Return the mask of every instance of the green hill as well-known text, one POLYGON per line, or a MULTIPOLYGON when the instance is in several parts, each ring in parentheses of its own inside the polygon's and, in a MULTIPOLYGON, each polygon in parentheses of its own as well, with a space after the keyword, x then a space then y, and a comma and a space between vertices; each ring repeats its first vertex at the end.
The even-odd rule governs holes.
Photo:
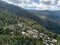
POLYGON ((47 39, 49 37, 51 38, 49 40, 51 40, 53 38, 58 40, 58 43, 57 44, 59 45, 59 35, 56 34, 49 31, 45 28, 43 26, 39 25, 38 23, 33 20, 32 20, 28 18, 23 16, 19 16, 18 18, 14 13, 11 13, 11 12, 7 12, 8 11, 1 8, 0 10, 0 45, 43 45, 44 40, 43 39, 44 39, 44 37, 46 37, 46 40, 48 41, 47 39), (42 34, 46 35, 46 36, 44 36, 42 39, 41 36, 43 36, 42 34), (55 35, 56 37, 54 37, 55 35), (30 33, 31 32, 31 34, 30 33), (47 36, 47 37, 46 36, 47 36), (58 37, 57 37, 58 36, 58 37))

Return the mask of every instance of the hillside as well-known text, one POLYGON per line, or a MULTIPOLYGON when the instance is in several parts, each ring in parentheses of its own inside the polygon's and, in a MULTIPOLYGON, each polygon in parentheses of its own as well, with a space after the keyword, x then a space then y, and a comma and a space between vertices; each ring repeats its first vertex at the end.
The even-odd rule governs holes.
POLYGON ((55 43, 59 45, 60 44, 59 41, 60 38, 59 38, 59 35, 56 34, 51 32, 46 29, 43 26, 40 25, 38 23, 33 20, 30 19, 28 18, 23 16, 16 17, 16 15, 14 13, 13 14, 9 12, 7 12, 8 11, 1 8, 0 10, 0 45, 42 45, 45 44, 47 42, 43 43, 44 41, 46 41, 46 40, 48 41, 47 39, 49 38, 50 41, 51 39, 53 40, 53 39, 56 39, 58 41, 58 43, 55 43), (52 38, 54 38, 52 39, 52 38), (44 36, 44 37, 43 37, 44 36), (56 36, 56 37, 55 36, 56 36))
POLYGON ((50 44, 56 45, 54 44, 59 45, 60 45, 60 34, 56 34, 59 33, 60 33, 60 24, 54 20, 46 17, 47 16, 39 16, 39 14, 32 12, 29 11, 21 8, 17 6, 11 4, 5 3, 7 2, 0 1, 0 45, 45 45, 49 44, 52 45, 50 44))
POLYGON ((58 14, 56 14, 57 12, 56 11, 54 12, 54 11, 48 11, 48 10, 46 10, 44 11, 44 10, 41 11, 41 10, 40 11, 37 11, 37 10, 34 11, 33 9, 32 11, 30 10, 30 12, 32 12, 35 13, 40 18, 40 22, 39 23, 46 28, 50 30, 57 33, 60 33, 60 16, 58 14), (55 13, 56 12, 56 13, 55 13), (56 27, 56 28, 55 28, 56 27))
POLYGON ((54 11, 44 10, 31 10, 31 11, 40 15, 46 16, 48 18, 58 21, 60 21, 60 12, 59 14, 60 11, 58 10, 54 11))
MULTIPOLYGON (((53 32, 60 34, 60 22, 55 21, 59 19, 59 16, 55 16, 49 13, 48 13, 49 16, 47 16, 43 13, 43 16, 42 17, 46 17, 45 19, 42 19, 41 16, 42 14, 38 14, 36 12, 30 12, 30 11, 23 9, 21 7, 15 6, 16 5, 8 4, 9 3, 3 2, 3 1, 0 1, 0 8, 3 8, 4 10, 7 10, 8 12, 14 13, 16 16, 24 16, 34 20, 38 23, 47 29, 53 32), (50 15, 52 15, 51 17, 50 15), (53 18, 53 17, 55 17, 53 18), (49 15, 50 14, 50 15, 49 15), (45 15, 45 16, 44 15, 45 15)), ((49 11, 48 12, 49 12, 49 11)), ((47 13, 46 14, 47 14, 47 13)))

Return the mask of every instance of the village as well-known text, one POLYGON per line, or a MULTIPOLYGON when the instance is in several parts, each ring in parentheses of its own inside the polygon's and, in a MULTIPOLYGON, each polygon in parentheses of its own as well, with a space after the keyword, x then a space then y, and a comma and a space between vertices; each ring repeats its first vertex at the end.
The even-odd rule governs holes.
POLYGON ((51 38, 46 34, 38 31, 38 30, 31 28, 33 27, 27 26, 27 25, 23 23, 24 25, 23 29, 21 33, 24 35, 29 36, 27 37, 38 38, 38 37, 42 38, 42 43, 45 45, 56 45, 57 43, 57 39, 51 38), (28 28, 26 31, 25 28, 28 28))
MULTIPOLYGON (((21 23, 15 24, 20 27, 21 30, 22 28, 22 33, 21 31, 22 34, 31 38, 36 38, 40 37, 42 39, 42 43, 45 45, 56 45, 57 43, 57 39, 50 38, 48 35, 42 32, 37 31, 39 30, 33 29, 33 28, 29 26, 24 23, 20 22, 21 23)), ((9 28, 10 29, 14 29, 15 25, 8 25, 10 26, 5 26, 4 29, 9 28)))
POLYGON ((57 41, 56 39, 52 39, 45 34, 44 33, 40 33, 38 36, 38 31, 34 29, 32 30, 27 30, 26 32, 22 31, 22 34, 28 36, 29 37, 38 38, 39 35, 41 39, 42 38, 43 41, 41 42, 45 45, 56 45, 57 41))

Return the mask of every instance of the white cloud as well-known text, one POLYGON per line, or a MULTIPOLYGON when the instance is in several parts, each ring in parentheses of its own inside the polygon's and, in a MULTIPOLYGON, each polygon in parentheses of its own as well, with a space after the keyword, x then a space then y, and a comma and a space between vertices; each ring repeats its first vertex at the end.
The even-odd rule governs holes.
POLYGON ((58 5, 60 5, 60 0, 59 0, 57 4, 58 5))
POLYGON ((48 6, 47 6, 42 3, 40 5, 39 3, 37 7, 36 5, 37 8, 42 9, 48 9, 48 6))
POLYGON ((17 0, 3 0, 9 3, 15 4, 14 5, 17 5, 21 7, 29 9, 30 8, 30 9, 33 9, 33 8, 37 10, 60 10, 60 0, 39 0, 40 1, 40 3, 36 3, 36 2, 34 2, 34 0, 19 0, 17 1, 17 0), (35 7, 35 8, 34 8, 35 7))

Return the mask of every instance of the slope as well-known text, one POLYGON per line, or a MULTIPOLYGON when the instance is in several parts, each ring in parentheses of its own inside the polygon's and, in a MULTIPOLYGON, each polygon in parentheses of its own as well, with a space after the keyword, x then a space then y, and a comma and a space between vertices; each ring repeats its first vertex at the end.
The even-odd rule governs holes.
MULTIPOLYGON (((40 25, 36 22, 35 21, 23 16, 21 16, 17 17, 14 13, 8 12, 7 11, 7 10, 2 9, 4 8, 0 8, 0 45, 36 45, 34 44, 39 45, 43 45, 43 40, 44 42, 43 38, 44 40, 42 33, 43 34, 47 36, 46 40, 48 41, 47 38, 49 37, 53 38, 58 40, 59 42, 58 38, 59 40, 59 37, 57 37, 57 34, 51 32, 46 29, 42 26, 40 25), (42 38, 40 37, 41 35, 42 37, 42 38), (30 33, 31 30, 31 35, 30 33), (56 34, 56 37, 53 36, 55 36, 56 34), (33 37, 36 36, 38 37, 33 37), (28 33, 28 31, 29 31, 29 32, 28 33)), ((59 43, 60 42, 56 43, 59 44, 59 43)), ((50 39, 49 38, 49 40, 50 40, 50 39)))
POLYGON ((60 11, 59 10, 55 11, 51 11, 45 10, 32 10, 32 12, 37 13, 37 14, 45 16, 54 20, 59 21, 60 21, 60 12, 59 14, 60 11))
POLYGON ((43 19, 42 19, 40 15, 39 17, 39 14, 34 13, 27 10, 26 10, 14 5, 6 3, 7 2, 0 1, 0 8, 4 8, 3 9, 8 11, 9 12, 13 13, 17 16, 24 16, 36 21, 38 23, 47 29, 51 31, 56 33, 60 33, 60 23, 57 22, 53 20, 47 18, 43 19))

